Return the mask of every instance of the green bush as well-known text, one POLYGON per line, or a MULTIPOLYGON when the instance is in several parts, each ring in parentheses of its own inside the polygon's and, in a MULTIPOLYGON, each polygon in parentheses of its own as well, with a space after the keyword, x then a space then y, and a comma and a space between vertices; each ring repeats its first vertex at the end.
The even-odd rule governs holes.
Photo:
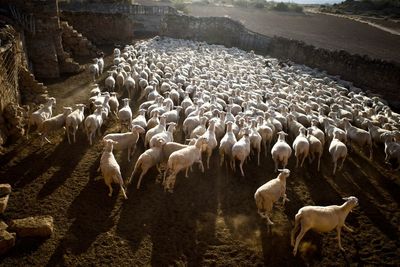
POLYGON ((273 10, 280 11, 289 11, 289 7, 286 3, 280 2, 281 3, 277 3, 273 8, 273 10))
POLYGON ((242 7, 246 7, 248 6, 248 2, 245 0, 236 0, 232 3, 236 6, 242 7))

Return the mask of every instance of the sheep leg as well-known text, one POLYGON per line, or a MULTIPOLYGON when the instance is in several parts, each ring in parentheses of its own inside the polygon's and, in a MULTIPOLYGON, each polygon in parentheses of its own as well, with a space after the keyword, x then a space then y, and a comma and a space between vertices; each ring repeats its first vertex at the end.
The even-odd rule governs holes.
POLYGON ((109 188, 109 192, 108 196, 111 197, 113 192, 113 190, 111 184, 112 183, 108 183, 107 185, 109 188))
POLYGON ((128 158, 128 162, 130 162, 131 151, 131 147, 129 147, 128 150, 128 156, 127 154, 128 158))
POLYGON ((201 172, 204 173, 205 169, 204 171, 204 166, 202 161, 201 158, 198 162, 200 167, 201 172))
POLYGON ((301 229, 301 230, 299 234, 296 239, 295 245, 293 251, 293 255, 296 256, 297 252, 298 246, 301 240, 304 236, 305 234, 308 230, 309 229, 305 230, 305 227, 304 229, 302 224, 301 229))
POLYGON ((74 130, 73 135, 73 142, 76 143, 76 130, 74 130))
POLYGON ((240 165, 241 174, 244 178, 245 174, 244 176, 243 166, 244 160, 242 161, 241 159, 240 163, 239 167, 240 165))
POLYGON ((370 155, 369 153, 369 158, 372 162, 373 158, 373 150, 372 145, 369 145, 369 151, 370 155))
POLYGON ((347 230, 347 231, 352 233, 353 232, 355 231, 349 227, 345 224, 343 224, 344 229, 347 230))
POLYGON ((300 157, 296 156, 296 168, 298 168, 299 158, 300 157))
POLYGON ((142 179, 145 174, 147 173, 148 169, 149 168, 143 168, 143 165, 142 167, 142 171, 139 178, 137 185, 137 189, 139 190, 141 182, 142 179))
POLYGON ((346 158, 347 157, 344 157, 341 162, 339 169, 340 171, 343 167, 344 162, 346 158))
POLYGON ((224 153, 220 153, 220 167, 223 165, 224 161, 224 153))
POLYGON ((317 166, 317 170, 319 173, 320 169, 320 161, 322 154, 320 154, 318 158, 317 166))
POLYGON ((300 219, 297 215, 295 218, 295 225, 291 233, 291 246, 294 246, 295 244, 295 238, 294 240, 295 235, 297 232, 299 228, 300 224, 300 219))
POLYGON ((277 172, 278 168, 278 161, 276 160, 274 160, 275 169, 274 172, 277 172))
POLYGON ((301 167, 302 167, 307 156, 305 154, 302 158, 302 160, 300 166, 301 167))
POLYGON ((186 178, 190 177, 188 175, 189 167, 187 167, 185 173, 185 178, 186 178))
POLYGON ((66 129, 66 133, 69 145, 70 144, 71 144, 69 132, 68 127, 66 129))
POLYGON ((341 227, 339 226, 336 228, 337 232, 338 241, 338 245, 340 249, 340 250, 345 251, 341 244, 341 227))
POLYGON ((126 196, 126 192, 122 184, 120 184, 120 189, 124 197, 124 199, 128 199, 127 194, 126 196))
POLYGON ((210 156, 211 158, 212 151, 210 151, 206 154, 208 154, 207 157, 207 169, 210 169, 209 163, 210 161, 210 156))
POLYGON ((283 195, 283 202, 282 203, 284 206, 286 201, 289 202, 291 201, 288 199, 286 194, 283 195))
POLYGON ((333 174, 334 175, 335 175, 337 164, 336 160, 335 162, 334 160, 333 174))
POLYGON ((263 140, 264 154, 265 157, 267 157, 267 141, 265 140, 263 140))
POLYGON ((260 164, 260 158, 261 148, 259 148, 258 151, 258 167, 260 164))

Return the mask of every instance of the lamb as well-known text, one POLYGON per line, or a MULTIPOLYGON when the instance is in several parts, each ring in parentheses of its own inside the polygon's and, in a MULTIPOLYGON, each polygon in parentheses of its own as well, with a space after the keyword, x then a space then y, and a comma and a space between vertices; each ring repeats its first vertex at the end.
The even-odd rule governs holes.
POLYGON ((140 126, 134 125, 136 126, 133 126, 130 132, 122 133, 114 133, 108 134, 103 137, 103 140, 112 140, 116 142, 115 146, 115 150, 123 150, 128 149, 128 162, 130 162, 130 158, 133 154, 135 150, 136 144, 139 138, 139 134, 141 134, 145 132, 145 130, 140 126))
POLYGON ((139 170, 140 167, 141 171, 138 181, 137 185, 137 189, 141 188, 140 187, 141 181, 143 177, 148 171, 151 167, 156 166, 158 171, 160 172, 159 168, 157 167, 158 165, 162 160, 162 149, 165 143, 165 141, 161 139, 158 139, 155 144, 156 145, 152 147, 141 154, 137 160, 133 171, 128 181, 129 185, 133 177, 139 170))
POLYGON ((59 114, 44 121, 42 125, 41 132, 41 146, 43 146, 45 140, 49 143, 51 143, 47 138, 48 134, 49 134, 64 127, 66 118, 72 112, 72 108, 70 107, 64 107, 63 110, 64 110, 62 114, 59 114))
POLYGON ((274 131, 269 125, 265 124, 264 123, 264 118, 261 116, 259 116, 258 119, 258 123, 257 130, 261 137, 262 137, 262 141, 264 150, 264 155, 266 158, 268 150, 270 149, 270 145, 272 140, 274 131))
POLYGON ((385 146, 384 150, 385 154, 385 162, 388 163, 392 160, 392 161, 396 161, 397 165, 396 171, 400 170, 400 143, 394 141, 394 137, 395 133, 391 132, 386 133, 382 134, 382 138, 386 141, 384 141, 385 146))
POLYGON ((306 206, 300 209, 295 216, 295 226, 291 233, 291 245, 294 246, 293 255, 296 256, 299 243, 307 231, 311 229, 321 232, 329 232, 336 229, 337 233, 338 243, 339 248, 343 251, 345 251, 341 244, 341 227, 350 232, 354 231, 345 224, 346 217, 352 209, 358 205, 358 199, 353 196, 349 196, 351 197, 343 198, 346 202, 340 206, 336 205, 326 206, 306 206), (294 240, 295 235, 299 229, 300 226, 301 228, 300 232, 295 241, 294 240))
POLYGON ((65 126, 66 124, 66 132, 69 144, 71 144, 70 135, 70 131, 72 132, 73 140, 74 144, 76 141, 76 133, 79 127, 82 123, 84 119, 84 108, 87 107, 83 104, 76 104, 77 109, 75 110, 70 114, 66 117, 65 126))
POLYGON ((136 87, 134 79, 132 78, 130 73, 128 73, 128 77, 125 80, 123 84, 128 93, 128 97, 130 100, 134 96, 136 87))
POLYGON ((101 171, 105 183, 109 189, 109 197, 111 197, 113 192, 112 185, 113 182, 119 185, 122 193, 125 199, 127 199, 126 193, 124 187, 124 182, 121 175, 120 168, 113 154, 113 146, 117 142, 110 140, 104 140, 105 145, 100 161, 100 165, 97 171, 101 171))
POLYGON ((166 122, 169 123, 171 122, 178 123, 180 118, 180 113, 182 109, 182 107, 178 106, 173 110, 168 111, 163 114, 166 118, 166 122))
POLYGON ((285 139, 286 133, 282 131, 281 131, 277 133, 278 135, 278 139, 277 141, 274 145, 271 150, 272 159, 274 160, 275 166, 275 173, 278 169, 278 164, 281 163, 284 169, 287 166, 289 158, 290 158, 292 151, 291 147, 286 143, 285 139))
POLYGON ((267 220, 267 225, 272 225, 274 224, 270 219, 268 215, 272 210, 273 204, 277 201, 282 197, 283 201, 283 205, 289 200, 286 195, 286 179, 290 174, 290 170, 286 169, 279 169, 280 172, 277 178, 271 180, 264 184, 255 191, 254 197, 258 211, 259 215, 267 220))
POLYGON ((350 146, 351 142, 356 143, 361 149, 366 146, 369 150, 369 158, 371 161, 373 156, 372 145, 372 139, 370 133, 362 129, 352 126, 348 120, 349 119, 343 119, 345 130, 347 135, 347 139, 350 146))
POLYGON ((246 160, 250 153, 250 140, 249 135, 250 131, 246 128, 244 132, 244 134, 242 138, 232 146, 232 161, 231 166, 233 166, 233 171, 237 171, 236 170, 235 160, 237 159, 241 162, 239 166, 241 171, 241 175, 244 176, 243 165, 245 160, 246 160))
POLYGON ((32 125, 36 125, 38 130, 40 130, 42 125, 45 120, 50 118, 52 115, 52 111, 53 105, 57 104, 56 103, 56 99, 54 97, 50 97, 44 105, 43 107, 42 107, 30 114, 28 122, 28 128, 26 133, 27 137, 29 136, 29 132, 32 125))
POLYGON ((338 132, 334 132, 334 136, 330 144, 329 149, 329 153, 331 154, 333 163, 334 163, 333 174, 334 175, 336 171, 338 161, 341 160, 339 170, 341 169, 345 160, 347 156, 347 148, 345 144, 341 141, 339 139, 339 134, 338 132))
MULTIPOLYGON (((226 156, 227 158, 226 162, 230 162, 231 165, 232 163, 232 148, 233 146, 237 141, 232 129, 233 122, 232 121, 228 121, 227 123, 226 121, 227 129, 227 130, 224 136, 221 140, 219 148, 220 161, 220 165, 221 167, 225 159, 226 156)), ((233 169, 233 165, 229 166, 233 169)))
POLYGON ((307 158, 309 153, 309 146, 310 146, 307 138, 306 137, 306 130, 303 126, 299 131, 300 131, 299 135, 297 136, 292 145, 293 148, 295 152, 296 162, 296 169, 298 166, 300 160, 300 167, 302 167, 304 162, 305 158, 307 158))
POLYGON ((100 55, 99 59, 98 57, 98 62, 97 62, 99 70, 99 71, 100 76, 103 72, 104 68, 104 62, 103 55, 100 55))
POLYGON ((191 166, 197 161, 200 165, 201 171, 204 172, 204 167, 202 162, 201 153, 201 149, 204 144, 206 144, 207 140, 205 137, 199 137, 196 141, 194 145, 190 145, 175 152, 171 154, 168 160, 167 167, 164 174, 164 189, 172 192, 174 187, 177 174, 182 170, 186 169, 185 177, 188 177, 188 171, 191 166), (165 179, 165 177, 168 173, 168 171, 172 173, 165 179))
POLYGON ((120 126, 121 132, 126 128, 128 130, 132 129, 131 128, 132 120, 132 111, 129 105, 130 98, 125 98, 121 100, 123 101, 123 106, 118 112, 118 117, 120 122, 120 126))
POLYGON ((84 122, 85 130, 87 137, 89 141, 90 145, 92 145, 92 141, 94 136, 97 130, 97 132, 100 137, 100 129, 103 123, 102 112, 102 106, 98 105, 97 104, 95 112, 87 117, 84 122))

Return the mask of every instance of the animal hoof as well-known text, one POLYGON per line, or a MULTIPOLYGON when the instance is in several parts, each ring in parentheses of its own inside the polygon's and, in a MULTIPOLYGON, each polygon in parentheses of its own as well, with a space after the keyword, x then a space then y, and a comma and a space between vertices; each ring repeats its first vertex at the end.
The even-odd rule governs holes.
POLYGON ((293 250, 293 256, 296 256, 297 252, 296 250, 293 250))

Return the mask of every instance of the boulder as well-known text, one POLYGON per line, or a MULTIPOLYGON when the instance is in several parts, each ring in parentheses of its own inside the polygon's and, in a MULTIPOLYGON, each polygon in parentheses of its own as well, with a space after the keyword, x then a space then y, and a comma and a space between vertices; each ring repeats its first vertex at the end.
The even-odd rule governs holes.
POLYGON ((5 196, 0 198, 0 214, 3 214, 4 212, 7 207, 8 202, 9 198, 9 195, 5 195, 5 196))
POLYGON ((15 243, 16 234, 14 233, 10 233, 4 230, 0 230, 0 255, 4 254, 5 253, 13 247, 14 247, 15 243))
POLYGON ((10 231, 16 232, 19 237, 49 237, 53 232, 54 227, 53 222, 53 216, 36 216, 34 217, 29 217, 21 219, 12 220, 9 226, 10 231))
POLYGON ((7 230, 8 226, 4 221, 0 221, 0 231, 2 231, 7 230))
POLYGON ((9 184, 0 184, 0 197, 3 197, 10 194, 12 190, 11 185, 9 184))

